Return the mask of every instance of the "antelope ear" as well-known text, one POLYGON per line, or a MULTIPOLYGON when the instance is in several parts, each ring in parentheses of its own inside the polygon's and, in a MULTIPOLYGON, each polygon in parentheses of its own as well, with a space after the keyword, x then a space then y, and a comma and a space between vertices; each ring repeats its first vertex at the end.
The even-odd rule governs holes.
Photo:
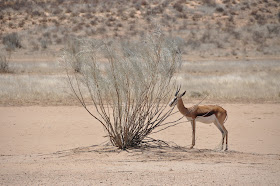
POLYGON ((181 95, 180 97, 184 96, 186 92, 185 90, 181 95))
POLYGON ((179 92, 180 92, 181 86, 181 84, 179 88, 178 86, 175 94, 175 96, 176 98, 179 92))

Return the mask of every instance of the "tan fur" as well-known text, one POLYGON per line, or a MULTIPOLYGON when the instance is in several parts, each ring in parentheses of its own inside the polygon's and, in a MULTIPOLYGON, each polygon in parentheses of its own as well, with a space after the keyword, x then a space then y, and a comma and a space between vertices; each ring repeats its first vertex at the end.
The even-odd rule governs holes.
MULTIPOLYGON (((192 136, 192 144, 191 149, 195 144, 195 133, 196 119, 201 122, 203 122, 203 119, 198 119, 198 117, 204 117, 208 113, 212 113, 216 116, 211 118, 212 119, 213 118, 217 120, 213 121, 213 122, 221 132, 222 134, 222 147, 223 149, 224 139, 226 136, 226 146, 225 150, 229 149, 228 148, 228 132, 224 126, 224 123, 227 117, 227 111, 221 107, 216 105, 212 105, 196 106, 189 108, 185 107, 181 97, 179 97, 181 96, 177 97, 178 101, 177 103, 177 107, 181 114, 187 117, 191 121, 193 133, 192 136), (203 116, 198 116, 201 115, 203 116)), ((204 122, 207 123, 209 122, 204 122)))

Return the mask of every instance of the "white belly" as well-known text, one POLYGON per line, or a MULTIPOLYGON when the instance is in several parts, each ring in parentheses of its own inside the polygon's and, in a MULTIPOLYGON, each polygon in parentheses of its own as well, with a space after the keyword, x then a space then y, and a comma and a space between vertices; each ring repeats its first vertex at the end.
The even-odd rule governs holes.
MULTIPOLYGON (((214 123, 216 121, 216 117, 214 113, 213 115, 206 117, 200 116, 196 117, 195 121, 201 122, 207 124, 214 123)), ((191 121, 192 119, 193 118, 187 117, 188 121, 191 121)))

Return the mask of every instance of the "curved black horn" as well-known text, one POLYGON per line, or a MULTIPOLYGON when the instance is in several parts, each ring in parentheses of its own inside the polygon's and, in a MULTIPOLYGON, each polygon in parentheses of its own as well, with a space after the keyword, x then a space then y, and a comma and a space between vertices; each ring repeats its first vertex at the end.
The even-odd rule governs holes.
POLYGON ((180 91, 181 87, 181 84, 178 89, 177 87, 177 89, 175 95, 176 97, 180 91))

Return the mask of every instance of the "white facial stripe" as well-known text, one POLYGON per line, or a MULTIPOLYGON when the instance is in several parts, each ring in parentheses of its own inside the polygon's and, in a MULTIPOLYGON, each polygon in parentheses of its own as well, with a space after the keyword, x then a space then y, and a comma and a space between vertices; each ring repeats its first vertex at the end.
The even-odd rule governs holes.
POLYGON ((178 98, 174 98, 169 104, 169 106, 175 106, 173 105, 178 104, 176 103, 177 99, 178 98))

